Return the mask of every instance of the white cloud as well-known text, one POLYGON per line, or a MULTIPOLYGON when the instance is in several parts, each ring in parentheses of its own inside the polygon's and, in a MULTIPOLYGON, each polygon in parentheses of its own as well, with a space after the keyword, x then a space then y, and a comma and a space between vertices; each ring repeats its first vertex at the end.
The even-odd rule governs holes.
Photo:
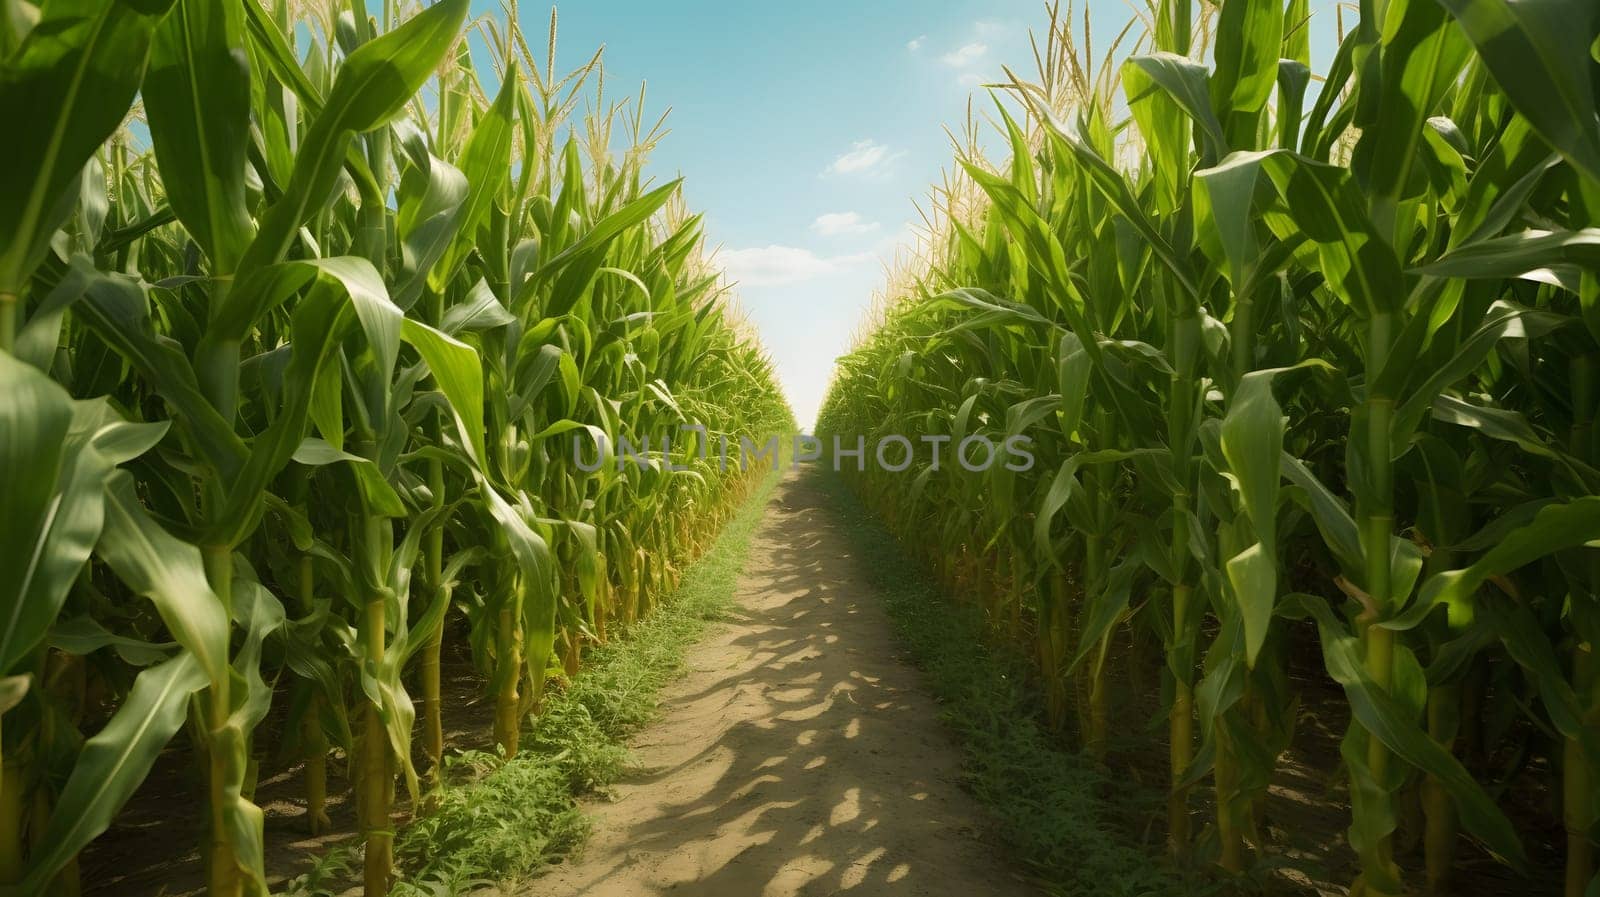
POLYGON ((836 213, 826 213, 816 218, 811 226, 811 230, 824 236, 854 235, 869 233, 877 230, 879 226, 878 222, 864 220, 859 213, 852 211, 836 213))
POLYGON ((923 45, 926 39, 927 35, 919 35, 919 36, 907 42, 906 46, 909 51, 914 52, 918 51, 923 45))
POLYGON ((873 253, 862 253, 834 256, 821 256, 804 248, 776 245, 763 247, 728 250, 719 253, 716 258, 724 267, 729 277, 744 286, 763 287, 790 285, 838 273, 875 260, 873 253))
POLYGON ((825 169, 824 174, 869 174, 882 172, 890 163, 902 156, 904 152, 892 152, 888 147, 869 139, 855 142, 849 151, 839 156, 825 169))
POLYGON ((967 72, 959 76, 958 83, 965 87, 976 87, 982 83, 984 79, 979 74, 971 72, 967 72))
POLYGON ((957 68, 965 68, 978 62, 987 54, 988 46, 980 42, 972 42, 942 56, 941 61, 946 65, 957 68))

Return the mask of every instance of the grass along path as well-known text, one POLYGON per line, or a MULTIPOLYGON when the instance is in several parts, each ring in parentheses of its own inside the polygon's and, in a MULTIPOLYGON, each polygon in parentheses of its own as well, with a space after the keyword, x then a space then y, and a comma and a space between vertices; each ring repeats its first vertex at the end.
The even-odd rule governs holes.
POLYGON ((818 471, 787 474, 754 541, 730 620, 689 652, 689 673, 664 691, 664 713, 632 743, 639 769, 618 783, 613 802, 588 805, 596 820, 595 836, 580 856, 527 888, 529 897, 633 897, 668 893, 710 897, 781 897, 846 893, 889 897, 1007 897, 1038 892, 1017 877, 978 803, 962 789, 962 756, 914 668, 899 660, 895 633, 871 582, 875 554, 862 552, 818 471))
MULTIPOLYGON (((577 798, 614 782, 630 768, 626 739, 657 716, 661 688, 681 674, 689 647, 729 611, 753 536, 782 474, 774 470, 756 489, 718 537, 712 549, 686 569, 676 592, 621 636, 586 653, 580 673, 563 688, 553 688, 515 758, 506 763, 483 751, 466 751, 447 758, 447 778, 455 784, 437 795, 434 810, 403 827, 397 834, 396 854, 402 878, 390 892, 397 897, 441 897, 493 888, 510 890, 577 850, 591 833, 591 819, 579 807, 577 798)), ((298 877, 282 892, 293 897, 313 897, 341 893, 361 862, 354 841, 332 848, 310 873, 298 877)))

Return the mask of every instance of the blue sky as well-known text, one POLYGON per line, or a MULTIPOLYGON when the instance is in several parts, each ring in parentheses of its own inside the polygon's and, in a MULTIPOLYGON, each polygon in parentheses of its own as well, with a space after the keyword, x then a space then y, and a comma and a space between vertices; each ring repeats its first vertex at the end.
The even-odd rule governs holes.
MULTIPOLYGON (((964 122, 969 95, 978 90, 981 110, 990 104, 976 83, 999 78, 1004 63, 1026 77, 1034 70, 1027 32, 1044 29, 1047 19, 1041 0, 813 0, 804 4, 758 0, 594 0, 559 6, 558 67, 576 68, 603 44, 607 96, 633 95, 647 81, 647 113, 671 107, 667 135, 646 169, 663 181, 682 173, 690 206, 706 214, 706 231, 723 264, 740 283, 736 292, 777 364, 782 383, 802 427, 811 425, 836 357, 846 351, 895 246, 918 216, 914 207, 950 163, 952 150, 945 128, 964 122)), ((1097 53, 1131 17, 1130 7, 1119 0, 1089 0, 1097 53)), ((529 41, 540 53, 550 8, 524 1, 521 13, 529 41)), ((1326 66, 1332 37, 1316 41, 1314 67, 1326 66)), ((1331 13, 1313 31, 1332 35, 1331 13)), ((499 10, 498 1, 475 3, 477 11, 499 10)))

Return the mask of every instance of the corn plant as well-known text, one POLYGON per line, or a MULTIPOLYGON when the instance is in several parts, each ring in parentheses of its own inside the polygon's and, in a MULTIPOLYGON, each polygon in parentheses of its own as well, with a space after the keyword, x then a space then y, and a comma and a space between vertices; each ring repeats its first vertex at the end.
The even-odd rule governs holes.
POLYGON ((38 127, 11 144, 0 295, 1 452, 24 475, 5 497, 5 622, 0 625, 0 890, 74 893, 76 854, 107 827, 187 720, 193 754, 207 772, 205 864, 211 895, 265 894, 263 815, 252 796, 263 763, 303 762, 307 827, 326 830, 330 750, 350 759, 369 895, 389 889, 399 780, 419 813, 428 807, 411 754, 421 693, 425 753, 437 770, 446 752, 440 673, 444 642, 465 634, 498 707, 492 738, 509 757, 550 676, 575 672, 586 646, 644 610, 762 473, 713 465, 676 428, 696 422, 711 439, 785 430, 790 422, 769 361, 727 305, 676 183, 650 184, 642 165, 661 128, 643 128, 643 105, 601 107, 577 139, 559 139, 599 62, 560 78, 554 70, 555 18, 542 67, 515 22, 476 21, 492 65, 477 61, 465 33, 468 2, 308 5, 298 22, 285 1, 47 2, 5 16, 0 104, 38 127), (616 440, 657 440, 642 466, 578 466, 567 439, 580 433, 609 460, 616 440), (275 761, 256 747, 272 701, 290 702, 275 761), (633 147, 620 162, 609 157, 610 128, 625 113, 633 147), (115 710, 95 735, 87 687, 115 697, 115 710))
MULTIPOLYGON (((1092 756, 1106 758, 1107 721, 1093 698, 1119 628, 1162 642, 1170 763, 1169 841, 1180 860, 1208 857, 1235 874, 1271 848, 1260 820, 1279 755, 1294 742, 1299 705, 1285 666, 1312 623, 1327 676, 1343 689, 1351 722, 1340 751, 1352 794, 1349 839, 1362 865, 1353 893, 1402 894, 1408 849, 1420 843, 1424 885, 1444 891, 1463 828, 1499 860, 1522 867, 1526 848, 1489 787, 1480 677, 1492 656, 1514 671, 1488 697, 1555 735, 1539 748, 1558 765, 1567 845, 1566 893, 1577 897, 1594 883, 1594 677, 1591 611, 1593 511, 1593 202, 1596 195, 1595 14, 1579 4, 1367 4, 1313 91, 1305 3, 1222 2, 1215 7, 1157 3, 1127 60, 1085 64, 1069 15, 1054 18, 1036 82, 1011 76, 995 119, 1011 160, 998 170, 968 150, 958 158, 965 180, 935 197, 945 210, 921 269, 905 277, 881 324, 841 365, 818 429, 846 440, 894 431, 962 437, 979 421, 995 435, 1030 435, 1040 460, 1030 472, 991 473, 982 493, 929 489, 948 474, 920 456, 909 474, 860 477, 875 505, 913 539, 940 533, 939 554, 960 558, 1005 543, 1013 556, 998 581, 1027 598, 1053 718, 1087 690, 1078 737, 1092 756), (1198 838, 1191 826, 1193 788, 1210 778, 1214 821, 1198 838), (1110 97, 1113 80, 1125 91, 1125 120, 1110 97), (1519 688, 1538 700, 1514 708, 1519 688)), ((1003 619, 1020 603, 967 576, 950 579, 1003 619)))

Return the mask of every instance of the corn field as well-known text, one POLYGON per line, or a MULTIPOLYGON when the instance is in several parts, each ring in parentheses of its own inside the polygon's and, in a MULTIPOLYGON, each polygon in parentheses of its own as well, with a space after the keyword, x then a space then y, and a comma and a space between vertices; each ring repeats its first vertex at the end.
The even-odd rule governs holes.
POLYGON ((413 808, 437 779, 451 707, 440 706, 441 643, 462 633, 494 710, 493 743, 510 758, 550 676, 575 673, 584 649, 648 612, 765 470, 722 470, 705 458, 707 441, 792 427, 768 359, 728 300, 676 181, 652 185, 641 168, 662 127, 606 95, 598 59, 565 76, 554 69, 555 16, 547 57, 537 59, 510 14, 468 22, 468 2, 220 0, 46 0, 7 3, 0 27, 0 108, 11 128, 0 171, 0 603, 0 894, 77 894, 77 854, 110 824, 170 742, 189 744, 205 786, 203 855, 211 897, 264 894, 263 813, 252 797, 268 754, 258 737, 273 702, 288 709, 272 747, 299 758, 310 832, 328 827, 329 755, 348 757, 358 801, 366 895, 387 892, 401 786, 413 808), (660 439, 637 463, 613 464, 613 440, 660 439))
POLYGON ((1600 7, 1588 1, 1392 0, 1342 8, 1338 52, 1319 76, 1311 72, 1307 0, 1161 0, 1098 61, 1088 51, 1089 19, 1055 14, 1034 81, 1011 75, 990 112, 1010 161, 990 165, 974 140, 958 142, 958 171, 936 192, 924 252, 893 280, 870 330, 839 363, 817 431, 850 447, 896 433, 920 439, 909 471, 845 467, 852 484, 954 592, 983 606, 995 634, 1035 656, 1050 720, 1093 757, 1117 764, 1114 740, 1166 740, 1166 840, 1177 861, 1242 873, 1274 859, 1262 810, 1308 712, 1349 721, 1335 759, 1347 788, 1353 895, 1444 894, 1482 852, 1550 888, 1563 874, 1529 868, 1526 818, 1507 809, 1515 790, 1537 782, 1552 826, 1564 832, 1565 897, 1595 897, 1600 771, 1600 507, 1600 7), (1160 659, 1160 729, 1111 706, 1111 678, 1146 650, 1160 659), (958 463, 958 453, 1023 435, 1033 442, 1033 467, 958 463), (1320 668, 1344 707, 1308 706, 1289 668, 1308 655, 1320 668))

